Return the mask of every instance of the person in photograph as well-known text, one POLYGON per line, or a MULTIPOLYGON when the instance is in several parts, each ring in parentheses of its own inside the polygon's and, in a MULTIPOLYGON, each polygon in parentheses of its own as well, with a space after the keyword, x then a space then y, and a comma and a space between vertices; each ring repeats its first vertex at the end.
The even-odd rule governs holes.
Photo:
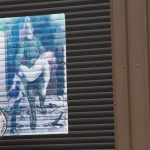
POLYGON ((30 121, 30 125, 31 129, 35 129, 36 125, 36 117, 35 98, 35 91, 37 88, 37 92, 39 96, 40 104, 41 109, 43 114, 46 114, 46 110, 44 106, 44 104, 46 97, 46 90, 50 77, 50 71, 48 65, 48 61, 44 59, 39 59, 40 54, 44 53, 45 52, 45 48, 42 45, 40 41, 40 40, 33 36, 33 29, 27 29, 26 32, 26 37, 23 42, 21 42, 15 59, 16 73, 17 75, 21 80, 24 85, 25 91, 25 95, 26 95, 29 102, 31 112, 30 121), (28 73, 28 77, 24 78, 26 70, 27 68, 31 68, 30 69, 28 73), (39 69, 39 64, 41 68, 41 70, 35 73, 34 69, 39 69), (32 78, 34 75, 34 79, 32 78), (24 72, 24 77, 23 75, 24 72))
MULTIPOLYGON (((20 101, 24 95, 25 96, 26 96, 29 102, 30 110, 30 125, 31 129, 35 129, 37 125, 35 124, 37 124, 36 120, 37 120, 36 116, 35 97, 36 93, 38 93, 39 97, 41 112, 42 114, 46 114, 47 112, 45 107, 44 106, 45 101, 46 97, 46 91, 49 81, 51 77, 56 75, 56 69, 57 67, 55 53, 50 50, 46 51, 41 42, 38 38, 33 35, 33 27, 30 20, 30 17, 26 17, 21 19, 25 21, 22 21, 19 25, 19 47, 16 54, 15 61, 15 66, 16 72, 14 77, 12 86, 10 89, 10 91, 15 89, 17 85, 19 90, 18 96, 16 99, 17 105, 15 105, 15 108, 19 106, 20 101)), ((15 111, 12 117, 12 122, 16 123, 16 114, 15 111)), ((58 119, 56 119, 56 121, 51 125, 58 125, 59 127, 58 119)), ((15 131, 16 126, 15 124, 12 126, 15 131)))
POLYGON ((22 97, 22 92, 25 93, 24 85, 20 83, 22 83, 20 78, 23 78, 26 79, 26 85, 27 83, 27 82, 31 82, 37 79, 40 75, 40 74, 44 73, 45 83, 45 85, 43 89, 43 93, 46 93, 46 89, 49 78, 55 74, 55 72, 54 72, 56 69, 57 68, 56 59, 53 52, 50 50, 49 50, 40 55, 40 56, 35 63, 33 67, 29 68, 26 66, 21 64, 20 67, 20 76, 19 78, 17 74, 15 74, 13 81, 13 83, 9 91, 17 89, 16 88, 16 86, 19 86, 20 91, 18 93, 18 97, 15 99, 18 100, 22 97), (18 82, 21 84, 17 85, 17 83, 18 82))

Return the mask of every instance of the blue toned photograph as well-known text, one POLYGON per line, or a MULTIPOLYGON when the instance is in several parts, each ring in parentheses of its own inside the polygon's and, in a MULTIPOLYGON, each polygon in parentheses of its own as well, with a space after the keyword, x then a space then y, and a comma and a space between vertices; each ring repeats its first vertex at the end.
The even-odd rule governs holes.
POLYGON ((50 14, 48 15, 30 16, 6 18, 1 18, 0 21, 0 91, 0 108, 5 114, 7 118, 7 129, 4 136, 32 135, 55 134, 64 134, 68 133, 68 107, 67 98, 66 55, 66 41, 65 18, 65 14, 50 14))

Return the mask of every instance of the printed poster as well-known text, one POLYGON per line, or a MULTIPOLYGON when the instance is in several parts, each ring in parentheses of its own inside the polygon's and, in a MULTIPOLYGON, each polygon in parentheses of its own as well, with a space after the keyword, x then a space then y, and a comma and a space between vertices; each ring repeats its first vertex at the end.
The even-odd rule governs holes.
POLYGON ((64 134, 68 133, 68 111, 67 96, 66 51, 66 41, 65 18, 65 14, 51 14, 49 15, 27 16, 22 17, 2 18, 0 20, 0 90, 0 108, 6 117, 7 123, 7 128, 4 136, 31 135, 56 134, 64 134))

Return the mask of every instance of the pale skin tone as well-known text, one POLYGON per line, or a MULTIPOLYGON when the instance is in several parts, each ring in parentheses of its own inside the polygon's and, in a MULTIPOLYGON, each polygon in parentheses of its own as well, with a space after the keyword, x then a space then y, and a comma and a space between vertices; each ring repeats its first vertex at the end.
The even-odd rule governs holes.
MULTIPOLYGON (((52 51, 48 51, 40 55, 40 58, 44 58, 48 60, 46 61, 53 63, 51 62, 55 62, 55 58, 54 55, 52 51)), ((20 71, 19 70, 18 75, 19 77, 23 77, 23 73, 20 71)), ((42 68, 43 70, 45 69, 43 68, 42 68)))
MULTIPOLYGON (((50 63, 54 63, 56 61, 54 55, 55 54, 51 51, 48 51, 40 55, 40 58, 48 59, 46 60, 50 62, 50 63)), ((13 90, 17 89, 16 88, 16 81, 14 81, 10 89, 10 91, 13 90)), ((23 98, 22 92, 20 89, 18 96, 16 100, 19 100, 22 96, 23 98)), ((17 75, 21 78, 23 77, 23 74, 20 70, 17 75)), ((46 95, 46 90, 47 89, 43 90, 43 95, 46 95)), ((42 68, 43 70, 45 69, 43 68, 42 68)))

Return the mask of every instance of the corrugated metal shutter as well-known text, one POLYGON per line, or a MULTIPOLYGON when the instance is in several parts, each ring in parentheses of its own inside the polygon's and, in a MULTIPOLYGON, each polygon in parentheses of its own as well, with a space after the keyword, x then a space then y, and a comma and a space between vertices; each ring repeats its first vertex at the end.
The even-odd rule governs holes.
POLYGON ((110 0, 42 0, 44 1, 36 0, 29 1, 23 0, 0 0, 0 17, 8 17, 32 15, 48 14, 61 13, 65 13, 66 19, 67 55, 67 73, 68 89, 69 121, 69 134, 60 135, 28 136, 19 136, 5 137, 0 140, 0 149, 25 149, 29 148, 44 149, 48 148, 52 149, 109 149, 114 150, 114 132, 113 103, 112 80, 112 61, 111 54, 110 21, 110 0))

